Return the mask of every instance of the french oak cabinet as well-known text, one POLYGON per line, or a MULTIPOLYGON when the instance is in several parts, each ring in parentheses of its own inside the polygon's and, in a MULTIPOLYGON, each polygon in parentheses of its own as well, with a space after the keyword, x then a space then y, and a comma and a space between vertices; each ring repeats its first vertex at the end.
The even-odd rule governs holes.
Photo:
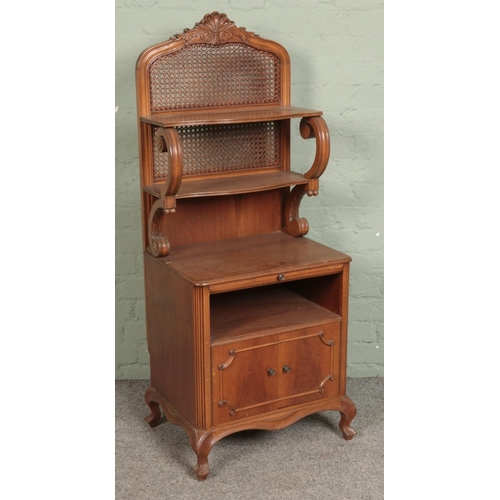
POLYGON ((236 26, 226 15, 213 12, 184 32, 143 51, 137 60, 136 79, 139 135, 147 336, 152 382, 144 397, 151 411, 146 421, 153 427, 160 422, 161 409, 169 421, 185 428, 197 457, 195 475, 202 481, 209 474, 208 455, 215 443, 229 434, 247 429, 281 429, 310 414, 327 410, 340 411, 340 428, 346 440, 357 434, 350 425, 357 409, 346 393, 348 289, 350 256, 306 238, 309 222, 298 214, 303 195, 318 196, 319 178, 327 166, 330 152, 329 132, 321 111, 290 106, 290 59, 283 46, 236 26), (298 118, 301 137, 315 140, 316 153, 312 166, 304 173, 290 171, 290 132, 293 121, 298 118))

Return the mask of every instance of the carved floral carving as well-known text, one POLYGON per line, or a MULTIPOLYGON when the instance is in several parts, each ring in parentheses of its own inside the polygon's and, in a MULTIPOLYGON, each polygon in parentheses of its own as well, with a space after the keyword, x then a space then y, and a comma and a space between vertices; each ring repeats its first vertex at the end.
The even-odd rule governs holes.
POLYGON ((174 35, 173 39, 183 41, 189 43, 224 44, 233 38, 244 43, 248 43, 248 38, 258 36, 255 33, 246 31, 245 27, 237 27, 233 21, 229 20, 225 13, 212 12, 211 14, 206 14, 203 19, 199 22, 191 29, 185 29, 182 34, 174 35))

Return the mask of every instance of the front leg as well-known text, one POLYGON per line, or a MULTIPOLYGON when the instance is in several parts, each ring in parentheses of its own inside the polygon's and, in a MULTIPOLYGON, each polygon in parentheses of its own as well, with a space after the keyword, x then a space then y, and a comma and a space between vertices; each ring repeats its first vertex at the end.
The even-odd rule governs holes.
POLYGON ((349 440, 353 438, 357 433, 350 425, 357 412, 356 408, 354 404, 351 399, 346 396, 341 399, 341 418, 339 424, 342 433, 345 440, 349 440))
POLYGON ((208 461, 208 456, 215 443, 212 432, 200 431, 196 431, 196 436, 192 435, 191 438, 191 445, 197 456, 197 462, 194 471, 199 481, 202 481, 206 479, 210 471, 208 461))

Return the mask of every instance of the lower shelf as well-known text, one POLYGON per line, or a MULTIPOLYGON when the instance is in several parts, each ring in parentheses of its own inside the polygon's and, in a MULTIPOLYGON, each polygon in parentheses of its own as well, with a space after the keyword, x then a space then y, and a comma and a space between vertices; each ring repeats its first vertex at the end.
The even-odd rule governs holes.
MULTIPOLYGON (((202 180, 190 179, 183 179, 179 189, 176 195, 176 199, 231 195, 263 191, 298 185, 306 185, 309 181, 304 175, 291 171, 277 171, 265 172, 261 173, 239 174, 224 177, 218 176, 203 178, 202 180)), ((157 198, 160 198, 161 192, 162 184, 155 184, 146 186, 142 189, 157 198)))
POLYGON ((340 316, 330 311, 292 291, 284 285, 275 285, 213 295, 210 297, 211 341, 212 346, 232 342, 237 339, 257 337, 271 333, 300 328, 314 323, 318 324, 322 323, 340 321, 340 316))

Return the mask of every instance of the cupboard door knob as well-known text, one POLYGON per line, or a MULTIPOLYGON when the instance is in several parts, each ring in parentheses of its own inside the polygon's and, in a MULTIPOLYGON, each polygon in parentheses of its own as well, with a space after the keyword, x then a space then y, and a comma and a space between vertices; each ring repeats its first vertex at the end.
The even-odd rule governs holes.
POLYGON ((284 274, 279 274, 278 276, 278 280, 280 281, 284 281, 285 279, 285 278, 284 274))
POLYGON ((282 369, 283 373, 287 373, 290 372, 291 368, 287 365, 284 365, 282 369))
POLYGON ((271 368, 269 368, 267 372, 268 374, 268 376, 272 376, 275 375, 275 370, 271 368))

